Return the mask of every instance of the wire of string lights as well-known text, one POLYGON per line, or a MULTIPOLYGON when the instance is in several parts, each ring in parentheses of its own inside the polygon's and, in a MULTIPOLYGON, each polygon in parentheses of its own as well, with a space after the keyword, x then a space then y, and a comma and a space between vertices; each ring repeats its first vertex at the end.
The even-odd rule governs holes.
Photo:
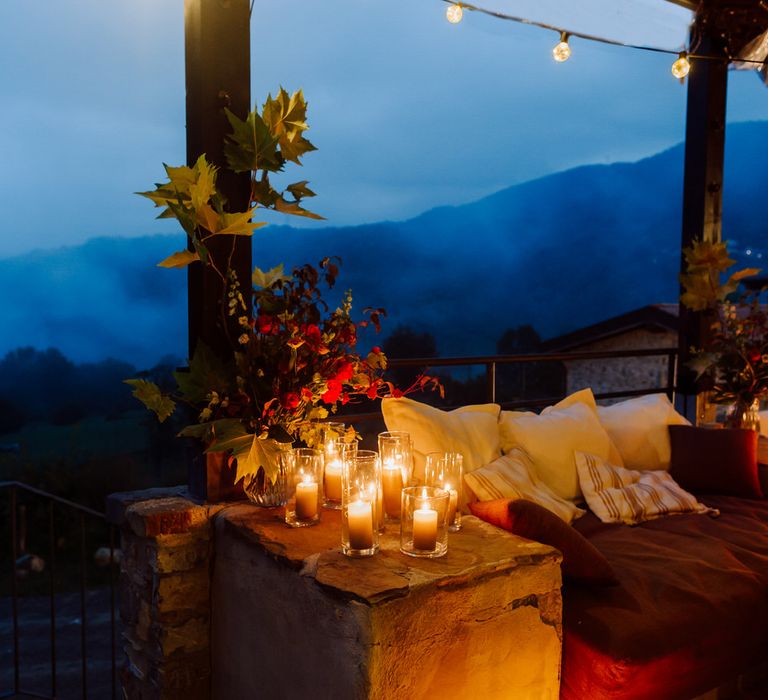
MULTIPOLYGON (((672 73, 677 78, 683 79, 691 69, 691 62, 695 60, 730 61, 729 57, 707 55, 696 53, 697 46, 688 47, 688 50, 673 49, 628 43, 609 38, 577 31, 554 25, 485 8, 469 3, 452 0, 440 0, 448 5, 446 15, 449 22, 455 24, 461 21, 465 11, 476 12, 499 19, 536 27, 555 32, 561 37, 553 50, 553 56, 557 62, 565 62, 571 55, 570 39, 574 38, 642 51, 665 54, 675 56, 676 59, 672 65, 672 73)), ((738 58, 738 62, 744 64, 753 64, 757 68, 764 65, 764 61, 738 58)))

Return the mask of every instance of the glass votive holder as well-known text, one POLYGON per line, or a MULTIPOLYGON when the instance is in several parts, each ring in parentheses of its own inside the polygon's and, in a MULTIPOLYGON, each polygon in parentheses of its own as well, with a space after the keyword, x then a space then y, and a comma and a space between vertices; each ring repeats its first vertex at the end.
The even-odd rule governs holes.
POLYGON ((292 527, 304 527, 313 525, 319 522, 320 518, 319 510, 322 493, 321 485, 323 473, 323 455, 320 450, 305 448, 298 448, 293 450, 293 457, 286 472, 286 495, 285 522, 292 527))
POLYGON ((390 431, 378 434, 379 456, 381 460, 383 504, 385 519, 390 522, 396 522, 400 519, 401 499, 401 490, 410 483, 413 465, 411 437, 407 432, 399 431, 390 431))
POLYGON ((449 492, 433 487, 420 486, 416 487, 407 487, 402 490, 402 498, 400 528, 400 551, 405 554, 416 557, 435 558, 443 556, 447 553, 447 529, 446 519, 449 502, 449 492))
POLYGON ((379 550, 379 531, 377 525, 377 508, 379 488, 378 456, 375 452, 364 454, 369 451, 358 451, 357 455, 347 457, 343 462, 342 473, 342 533, 341 537, 342 551, 345 555, 352 557, 362 557, 374 555, 379 550))
POLYGON ((463 485, 463 457, 460 453, 452 452, 434 452, 426 454, 426 462, 425 475, 426 485, 442 489, 449 493, 449 503, 446 516, 449 532, 457 532, 461 527, 461 508, 463 504, 460 497, 463 485))
POLYGON ((357 441, 346 442, 343 438, 337 438, 332 441, 330 449, 325 449, 324 462, 323 499, 323 506, 328 509, 341 509, 342 493, 342 469, 343 461, 355 455, 357 451, 357 441))

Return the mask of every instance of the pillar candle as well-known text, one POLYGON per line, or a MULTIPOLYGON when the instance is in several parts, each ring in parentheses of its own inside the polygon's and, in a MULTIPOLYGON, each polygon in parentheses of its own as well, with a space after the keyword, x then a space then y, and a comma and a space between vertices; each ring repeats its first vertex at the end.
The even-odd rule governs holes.
POLYGON ((347 507, 348 524, 349 534, 349 546, 353 549, 361 550, 370 549, 373 545, 373 514, 371 502, 367 501, 358 500, 350 503, 347 507))
POLYGON ((447 512, 446 524, 449 526, 453 525, 455 520, 458 503, 458 494, 457 490, 451 488, 450 484, 446 484, 445 487, 449 494, 449 502, 447 512))
POLYGON ((384 509, 387 515, 394 517, 399 517, 401 505, 401 494, 403 486, 402 472, 400 466, 395 464, 385 464, 382 471, 382 478, 384 509))
POLYGON ((318 505, 318 483, 310 481, 302 481, 296 485, 295 506, 296 518, 302 520, 312 519, 317 515, 318 505))
POLYGON ((341 501, 342 495, 342 483, 341 479, 342 471, 341 463, 339 459, 334 459, 325 465, 324 491, 326 499, 333 501, 341 501))
POLYGON ((413 545, 415 549, 424 550, 434 550, 436 545, 437 533, 438 514, 436 510, 429 508, 424 504, 425 507, 414 510, 413 515, 413 545))

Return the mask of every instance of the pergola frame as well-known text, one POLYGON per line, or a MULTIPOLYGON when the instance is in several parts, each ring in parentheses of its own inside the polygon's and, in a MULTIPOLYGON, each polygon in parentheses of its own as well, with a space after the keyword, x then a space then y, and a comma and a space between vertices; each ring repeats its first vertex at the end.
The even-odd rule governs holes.
MULTIPOLYGON (((242 118, 250 109, 250 0, 185 0, 187 158, 190 166, 202 152, 220 168, 219 185, 232 206, 245 206, 250 193, 247 175, 237 175, 227 170, 223 154, 224 139, 229 130, 223 109, 228 107, 242 118)), ((709 55, 723 55, 724 61, 697 61, 689 77, 687 102, 682 247, 697 239, 719 241, 721 237, 725 125, 728 66, 721 32, 715 23, 704 23, 698 27, 700 41, 699 52, 709 55)), ((191 355, 198 341, 202 340, 214 349, 223 349, 222 321, 218 301, 222 292, 219 280, 202 266, 190 266, 188 276, 189 347, 191 355)), ((681 307, 679 342, 682 360, 702 337, 700 316, 681 307)), ((231 263, 241 280, 251 280, 251 240, 243 236, 236 241, 231 263)), ((223 237, 219 246, 211 246, 211 255, 226 267, 232 243, 223 237)), ((681 376, 681 388, 685 394, 696 393, 690 377, 681 376)), ((741 0, 710 0, 697 6, 700 12, 703 8, 741 0)), ((667 0, 692 9, 695 4, 687 0, 667 0)), ((202 489, 194 489, 203 499, 207 496, 203 479, 202 489)), ((190 483, 200 483, 198 473, 190 483)))

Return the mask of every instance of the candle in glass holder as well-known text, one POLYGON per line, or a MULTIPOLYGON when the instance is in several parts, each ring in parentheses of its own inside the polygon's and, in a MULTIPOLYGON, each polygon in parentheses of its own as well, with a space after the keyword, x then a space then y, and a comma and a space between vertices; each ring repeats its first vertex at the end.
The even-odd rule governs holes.
POLYGON ((384 463, 382 474, 383 505, 386 514, 391 517, 399 517, 401 504, 401 495, 403 482, 401 466, 392 462, 384 463))
POLYGON ((437 537, 438 512, 430 507, 425 503, 421 503, 422 507, 413 511, 413 547, 420 550, 434 550, 436 545, 437 537))
POLYGON ((296 485, 295 502, 296 519, 307 520, 313 518, 317 515, 318 507, 318 483, 311 481, 311 477, 305 476, 301 482, 296 485))
POLYGON ((342 487, 342 466, 341 461, 337 457, 325 465, 324 487, 325 499, 334 501, 341 501, 342 487))
POLYGON ((361 550, 370 549, 373 545, 373 516, 372 505, 370 501, 357 500, 350 503, 347 508, 347 512, 349 533, 349 545, 352 549, 361 550))
POLYGON ((454 524, 458 503, 458 494, 457 490, 453 489, 449 483, 445 483, 444 489, 449 492, 449 502, 446 521, 447 525, 450 526, 454 524))

